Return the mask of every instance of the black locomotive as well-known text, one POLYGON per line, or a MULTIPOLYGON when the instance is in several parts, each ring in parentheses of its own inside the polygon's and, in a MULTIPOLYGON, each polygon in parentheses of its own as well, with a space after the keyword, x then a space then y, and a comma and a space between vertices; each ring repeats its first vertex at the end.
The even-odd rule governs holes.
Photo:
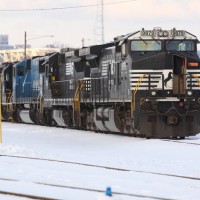
POLYGON ((187 31, 173 29, 171 30, 163 30, 159 28, 151 30, 143 30, 114 38, 113 42, 105 44, 86 47, 78 49, 62 49, 60 53, 55 53, 41 57, 37 57, 14 63, 4 63, 1 65, 2 101, 2 116, 4 120, 19 122, 32 123, 54 126, 71 127, 79 129, 127 134, 149 138, 170 138, 175 137, 182 138, 200 133, 200 61, 197 51, 198 38, 187 31))

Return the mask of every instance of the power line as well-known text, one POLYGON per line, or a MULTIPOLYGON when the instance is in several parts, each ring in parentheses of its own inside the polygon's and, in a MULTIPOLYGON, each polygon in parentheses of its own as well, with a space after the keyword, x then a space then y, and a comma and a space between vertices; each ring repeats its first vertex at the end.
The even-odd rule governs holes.
MULTIPOLYGON (((102 4, 87 4, 89 5, 84 5, 72 6, 52 8, 39 8, 23 9, 0 9, 0 12, 25 12, 40 11, 52 11, 59 10, 74 9, 80 8, 95 7, 100 5, 102 4)), ((117 4, 128 3, 126 2, 137 1, 135 0, 121 0, 123 1, 111 2, 103 3, 103 5, 108 5, 117 4)))

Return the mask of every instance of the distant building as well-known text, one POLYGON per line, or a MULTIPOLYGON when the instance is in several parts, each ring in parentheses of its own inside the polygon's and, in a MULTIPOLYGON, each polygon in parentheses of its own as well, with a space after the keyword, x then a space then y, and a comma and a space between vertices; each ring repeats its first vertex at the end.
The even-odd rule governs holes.
MULTIPOLYGON (((18 49, 4 50, 0 50, 0 63, 5 62, 11 62, 20 61, 24 59, 24 49, 22 48, 23 49, 18 49)), ((57 48, 27 48, 26 51, 26 55, 27 59, 31 58, 35 56, 43 56, 49 53, 59 52, 61 50, 57 48)))
MULTIPOLYGON (((24 44, 16 44, 15 47, 15 49, 23 49, 24 48, 24 44)), ((28 44, 27 43, 26 48, 31 48, 31 45, 28 44)))
POLYGON ((47 47, 45 48, 59 48, 57 47, 53 44, 49 44, 45 46, 47 47))
POLYGON ((0 35, 0 50, 7 50, 15 48, 14 47, 10 45, 9 44, 8 35, 0 35))
MULTIPOLYGON (((25 49, 24 48, 24 44, 17 44, 13 46, 11 45, 9 45, 9 36, 5 34, 0 34, 0 64, 4 62, 11 62, 20 61, 24 59, 24 53, 25 49)), ((47 45, 47 48, 31 48, 31 45, 27 44, 26 45, 26 57, 27 59, 31 58, 35 56, 43 56, 49 53, 58 52, 61 50, 54 45, 47 45)))

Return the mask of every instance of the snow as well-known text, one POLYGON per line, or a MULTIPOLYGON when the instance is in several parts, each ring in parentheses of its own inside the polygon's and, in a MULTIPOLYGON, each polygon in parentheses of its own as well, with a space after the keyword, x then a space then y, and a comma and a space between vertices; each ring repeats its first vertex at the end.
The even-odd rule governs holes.
MULTIPOLYGON (((38 160, 23 158, 0 156, 0 190, 48 197, 58 199, 77 200, 75 199, 87 200, 116 199, 116 200, 143 199, 142 196, 150 196, 144 199, 160 198, 188 200, 199 199, 200 193, 200 180, 189 179, 188 177, 200 178, 200 145, 186 144, 186 142, 200 144, 200 135, 173 142, 156 139, 150 140, 109 134, 101 134, 93 132, 42 126, 10 123, 2 122, 3 142, 0 146, 0 155, 8 155, 47 159, 51 160, 38 160), (113 197, 106 197, 104 193, 109 185, 112 189, 113 193, 113 197), (102 168, 105 167, 125 169, 124 171, 102 168), (158 173, 181 176, 185 177, 178 177, 162 175, 158 173), (52 160, 66 161, 68 162, 56 162, 52 160), (80 165, 77 163, 83 163, 86 165, 80 165), (92 165, 98 165, 98 167, 90 166, 92 165), (8 179, 14 179, 14 182, 8 179), (124 195, 117 193, 125 193, 124 195), (1 180, 3 178, 8 180, 1 180), (69 162, 75 162, 74 164, 69 162)), ((25 198, 1 195, 0 199, 27 199, 25 198)))

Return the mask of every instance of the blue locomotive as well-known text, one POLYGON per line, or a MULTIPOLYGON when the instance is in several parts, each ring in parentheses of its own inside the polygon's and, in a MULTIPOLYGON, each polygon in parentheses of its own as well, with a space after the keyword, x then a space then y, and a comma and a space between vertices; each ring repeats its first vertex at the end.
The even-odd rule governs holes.
POLYGON ((119 133, 123 134, 149 138, 182 138, 200 133, 200 59, 197 53, 197 45, 199 42, 196 36, 184 30, 164 30, 157 28, 158 29, 148 30, 143 29, 132 33, 114 38, 113 42, 76 49, 63 49, 59 52, 14 63, 3 63, 1 67, 2 81, 2 116, 4 120, 28 123, 33 123, 52 126, 71 127, 79 129, 106 132, 119 133))

